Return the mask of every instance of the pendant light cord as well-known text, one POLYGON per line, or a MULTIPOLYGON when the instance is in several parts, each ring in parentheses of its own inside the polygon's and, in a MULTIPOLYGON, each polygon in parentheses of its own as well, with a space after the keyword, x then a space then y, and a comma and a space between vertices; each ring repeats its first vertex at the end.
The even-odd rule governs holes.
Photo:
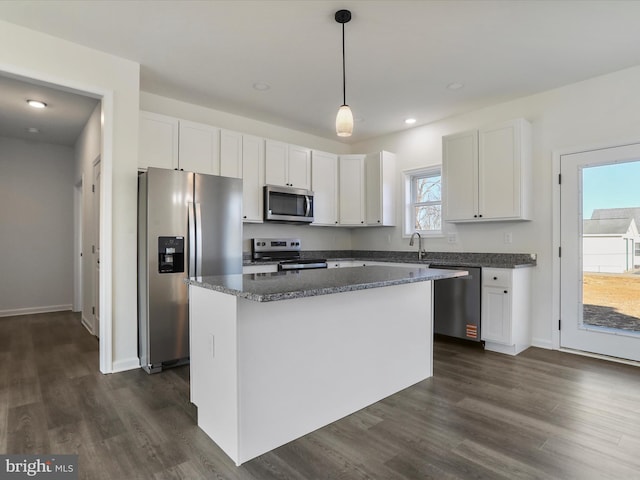
POLYGON ((343 68, 343 105, 346 105, 346 83, 345 62, 345 26, 343 22, 342 25, 342 46, 343 68))

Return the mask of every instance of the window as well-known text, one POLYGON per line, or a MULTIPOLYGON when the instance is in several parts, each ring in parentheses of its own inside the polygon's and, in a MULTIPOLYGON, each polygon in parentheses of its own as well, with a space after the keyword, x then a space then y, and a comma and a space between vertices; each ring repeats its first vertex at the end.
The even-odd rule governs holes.
POLYGON ((405 196, 406 200, 405 223, 405 234, 408 235, 415 231, 430 234, 442 234, 442 225, 441 168, 438 166, 405 172, 405 196))

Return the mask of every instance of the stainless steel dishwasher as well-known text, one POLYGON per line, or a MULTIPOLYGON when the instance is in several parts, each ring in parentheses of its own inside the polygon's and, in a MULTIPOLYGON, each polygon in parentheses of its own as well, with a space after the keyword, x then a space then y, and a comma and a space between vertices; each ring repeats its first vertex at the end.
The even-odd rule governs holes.
POLYGON ((479 342, 481 338, 480 326, 481 302, 481 268, 475 267, 450 266, 431 264, 430 268, 457 270, 465 270, 469 272, 468 276, 434 281, 434 333, 479 342))

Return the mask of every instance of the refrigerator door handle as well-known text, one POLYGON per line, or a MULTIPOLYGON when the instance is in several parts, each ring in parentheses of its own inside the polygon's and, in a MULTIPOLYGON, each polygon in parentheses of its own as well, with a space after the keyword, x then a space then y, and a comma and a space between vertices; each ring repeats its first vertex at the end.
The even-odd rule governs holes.
POLYGON ((194 203, 190 202, 187 204, 188 208, 188 229, 189 253, 188 276, 196 276, 196 235, 195 214, 194 203))
POLYGON ((203 246, 202 237, 202 224, 201 203, 195 203, 196 227, 196 276, 202 276, 202 250, 203 246))

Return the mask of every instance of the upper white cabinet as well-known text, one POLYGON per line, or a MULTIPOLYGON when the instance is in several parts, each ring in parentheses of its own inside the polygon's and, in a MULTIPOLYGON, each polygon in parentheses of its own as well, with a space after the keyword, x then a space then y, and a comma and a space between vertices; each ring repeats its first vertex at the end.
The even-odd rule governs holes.
POLYGON ((396 222, 396 174, 395 155, 384 151, 373 154, 365 155, 343 155, 339 157, 339 224, 347 226, 393 226, 396 222))
POLYGON ((243 178, 243 135, 237 132, 226 130, 220 130, 220 175, 228 177, 243 178))
POLYGON ((311 189, 311 150, 306 148, 275 141, 267 140, 265 148, 265 176, 266 184, 284 186, 288 186, 305 189, 311 189))
POLYGON ((138 168, 143 169, 150 167, 170 169, 177 169, 215 175, 219 174, 219 129, 208 125, 192 122, 150 112, 140 111, 139 158, 138 168))
POLYGON ((341 155, 339 158, 339 224, 347 226, 364 226, 366 218, 365 215, 366 196, 365 187, 365 163, 366 155, 357 155, 341 155))
POLYGON ((382 151, 382 152, 366 155, 365 162, 366 194, 366 224, 374 226, 378 225, 383 226, 395 226, 396 222, 396 157, 393 153, 382 151))
POLYGON ((179 168, 178 162, 179 148, 179 121, 175 118, 149 112, 141 111, 139 119, 139 144, 138 167, 142 169, 153 167, 172 169, 179 168))
POLYGON ((338 155, 312 150, 312 189, 314 193, 314 220, 313 225, 338 225, 338 155))
POLYGON ((242 135, 242 168, 243 190, 243 221, 248 222, 263 222, 263 187, 265 183, 265 139, 248 135, 242 135))
POLYGON ((218 128, 203 124, 181 120, 179 120, 179 145, 178 168, 187 171, 209 174, 218 175, 220 166, 219 157, 219 136, 220 132, 218 128))
POLYGON ((531 194, 532 190, 531 165, 532 159, 531 126, 525 119, 517 119, 512 121, 472 131, 443 137, 443 199, 444 217, 446 221, 455 222, 526 220, 531 219, 531 194))

